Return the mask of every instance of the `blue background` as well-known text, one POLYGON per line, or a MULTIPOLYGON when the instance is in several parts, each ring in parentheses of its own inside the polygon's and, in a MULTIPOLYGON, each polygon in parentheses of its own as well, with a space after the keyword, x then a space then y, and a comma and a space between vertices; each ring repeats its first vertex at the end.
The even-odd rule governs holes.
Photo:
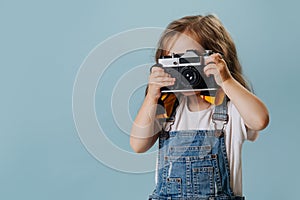
MULTIPOLYGON (((254 143, 245 142, 243 152, 243 171, 244 193, 248 199, 263 200, 268 199, 277 200, 294 198, 298 191, 300 162, 298 152, 300 135, 296 127, 299 122, 299 94, 298 83, 300 71, 299 65, 300 25, 299 3, 295 0, 275 1, 247 0, 249 1, 232 0, 142 1, 62 1, 54 0, 50 1, 30 0, 26 1, 0 0, 0 7, 0 93, 0 199, 70 199, 74 200, 85 199, 126 199, 137 200, 146 199, 154 186, 154 173, 134 174, 120 172, 105 166, 88 153, 78 137, 72 115, 72 92, 76 74, 83 60, 95 46, 110 36, 129 29, 140 27, 165 27, 170 21, 186 15, 214 13, 218 15, 231 34, 236 43, 245 74, 251 81, 256 93, 266 104, 270 110, 271 122, 267 129, 261 132, 260 138, 254 143)), ((128 140, 119 129, 114 129, 111 139, 124 149, 129 149, 128 140), (118 134, 123 135, 120 140, 116 139, 118 134)), ((141 55, 145 57, 145 61, 150 62, 153 52, 144 51, 141 55)), ((108 92, 97 90, 97 107, 103 103, 98 94, 108 92)), ((107 118, 106 124, 113 126, 113 122, 107 118)), ((111 109, 108 107, 102 111, 109 114, 111 109)), ((135 95, 142 98, 142 90, 135 95)), ((131 112, 136 113, 137 107, 132 107, 131 112)))

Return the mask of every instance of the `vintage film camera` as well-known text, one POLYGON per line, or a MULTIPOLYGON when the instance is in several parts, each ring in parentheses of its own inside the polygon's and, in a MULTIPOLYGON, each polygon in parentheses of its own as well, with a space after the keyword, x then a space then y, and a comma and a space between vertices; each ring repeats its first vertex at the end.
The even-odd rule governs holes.
POLYGON ((165 56, 159 59, 158 62, 165 71, 165 72, 170 74, 174 78, 176 78, 175 84, 171 86, 162 88, 161 92, 165 93, 172 92, 180 92, 197 91, 201 91, 201 94, 209 96, 214 96, 216 91, 220 87, 216 83, 214 79, 213 75, 207 77, 204 73, 203 69, 205 66, 205 59, 213 53, 211 50, 206 50, 202 53, 198 54, 196 50, 188 50, 183 54, 172 54, 172 56, 165 56))

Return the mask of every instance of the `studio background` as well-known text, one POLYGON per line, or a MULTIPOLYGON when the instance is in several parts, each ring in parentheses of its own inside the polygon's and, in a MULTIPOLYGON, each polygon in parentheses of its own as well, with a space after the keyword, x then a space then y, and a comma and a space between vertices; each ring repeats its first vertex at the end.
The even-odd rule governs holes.
MULTIPOLYGON (((126 173, 107 167, 92 156, 81 142, 74 123, 72 111, 72 92, 76 75, 83 61, 95 46, 109 37, 126 30, 143 27, 166 27, 169 22, 186 15, 214 13, 219 17, 234 39, 246 77, 250 80, 256 93, 266 104, 269 109, 271 120, 269 126, 261 132, 259 139, 255 142, 245 142, 243 150, 243 183, 244 193, 247 199, 266 200, 294 199, 299 187, 299 148, 300 135, 296 128, 299 121, 299 94, 298 83, 300 71, 299 65, 300 23, 299 3, 293 0, 279 1, 266 1, 254 0, 248 1, 230 0, 144 1, 128 1, 39 1, 35 0, 21 1, 1 0, 0 5, 0 67, 0 199, 12 200, 27 199, 70 199, 74 200, 119 199, 141 200, 147 198, 154 188, 154 172, 137 174, 126 173)), ((108 138, 119 147, 130 151, 128 135, 122 133, 113 120, 110 107, 109 100, 113 86, 123 72, 139 64, 153 62, 153 50, 144 50, 120 59, 108 73, 108 78, 104 79, 106 86, 105 90, 99 87, 96 93, 96 111, 107 129, 111 127, 108 138), (101 113, 107 113, 106 117, 101 117, 101 113)), ((133 118, 141 104, 144 88, 140 88, 133 96, 134 105, 129 108, 133 118)))

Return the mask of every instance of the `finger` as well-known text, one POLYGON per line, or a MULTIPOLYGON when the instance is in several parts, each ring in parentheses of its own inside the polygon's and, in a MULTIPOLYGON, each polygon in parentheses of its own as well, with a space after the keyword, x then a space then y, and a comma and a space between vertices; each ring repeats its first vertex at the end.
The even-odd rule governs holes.
POLYGON ((172 81, 164 81, 160 83, 163 85, 163 87, 170 86, 175 84, 175 80, 170 80, 172 81))
POLYGON ((220 75, 219 74, 217 70, 215 69, 210 69, 206 71, 205 74, 207 77, 212 76, 210 75, 216 76, 220 75))
POLYGON ((206 65, 214 63, 214 64, 218 64, 220 62, 224 61, 221 54, 217 53, 215 53, 209 56, 209 57, 205 59, 205 63, 206 65))
POLYGON ((174 82, 167 82, 163 84, 163 87, 171 86, 175 84, 174 82))
POLYGON ((173 81, 176 79, 171 77, 167 74, 152 74, 149 76, 149 80, 157 82, 166 81, 173 81))
POLYGON ((165 70, 161 67, 154 65, 153 67, 152 65, 151 72, 151 73, 156 72, 160 72, 158 71, 162 72, 165 70))
POLYGON ((171 77, 167 75, 163 76, 154 76, 150 75, 149 77, 149 81, 154 82, 175 82, 176 80, 176 79, 171 77))
POLYGON ((154 77, 171 77, 171 75, 163 71, 154 71, 151 75, 154 77))
POLYGON ((220 53, 215 53, 214 56, 216 56, 217 59, 222 60, 223 59, 223 55, 220 53))
POLYGON ((151 73, 150 77, 151 76, 155 78, 159 77, 163 77, 167 76, 163 73, 165 72, 158 71, 153 71, 155 72, 151 73))
POLYGON ((206 58, 205 61, 205 65, 214 64, 214 60, 213 57, 210 56, 206 58))
POLYGON ((211 57, 211 58, 219 60, 223 59, 223 56, 219 53, 215 53, 209 56, 211 57))
POLYGON ((215 58, 214 60, 213 54, 205 58, 205 65, 207 65, 211 63, 215 63, 215 58))
POLYGON ((158 77, 163 75, 161 74, 164 72, 158 71, 153 70, 150 75, 150 76, 154 77, 158 77))
POLYGON ((158 82, 175 82, 175 78, 163 77, 157 77, 153 79, 153 81, 158 82))
POLYGON ((208 76, 218 74, 218 72, 219 72, 216 64, 209 64, 205 66, 203 70, 206 76, 208 76))
POLYGON ((159 88, 173 85, 175 84, 175 81, 164 81, 160 82, 150 82, 150 84, 155 85, 159 88))

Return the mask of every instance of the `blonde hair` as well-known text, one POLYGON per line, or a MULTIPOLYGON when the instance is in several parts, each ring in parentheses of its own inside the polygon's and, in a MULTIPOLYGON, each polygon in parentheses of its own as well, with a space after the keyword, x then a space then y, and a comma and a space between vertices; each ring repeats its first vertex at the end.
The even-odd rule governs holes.
POLYGON ((250 88, 247 82, 243 76, 242 71, 241 65, 238 59, 236 48, 234 43, 229 33, 225 28, 221 22, 216 16, 212 15, 203 16, 201 15, 194 16, 187 16, 174 21, 169 24, 166 29, 163 33, 158 43, 158 49, 157 47, 155 58, 157 62, 160 57, 167 54, 166 47, 170 41, 180 34, 177 33, 186 34, 198 43, 205 49, 220 53, 223 55, 223 58, 226 62, 229 70, 234 79, 235 79, 242 85, 250 91, 250 88))

